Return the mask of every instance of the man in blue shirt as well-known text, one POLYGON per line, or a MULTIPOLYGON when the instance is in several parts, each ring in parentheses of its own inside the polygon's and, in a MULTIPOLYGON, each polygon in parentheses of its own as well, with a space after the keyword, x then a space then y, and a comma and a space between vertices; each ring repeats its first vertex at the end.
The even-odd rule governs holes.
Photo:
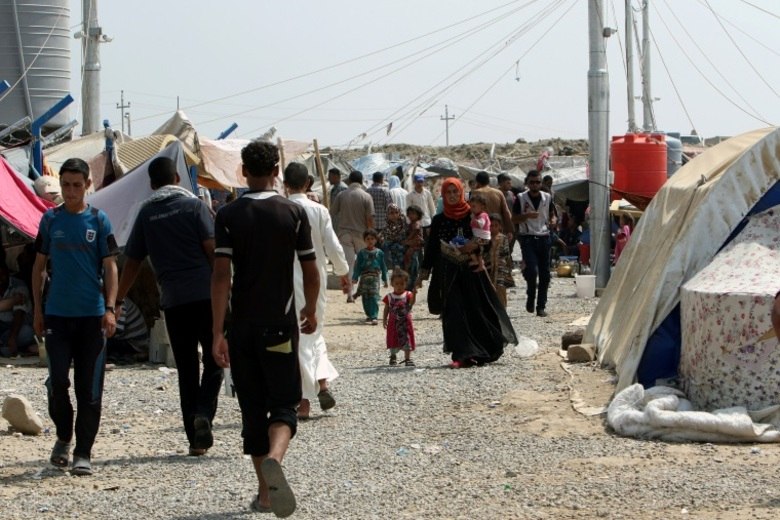
POLYGON ((47 385, 50 416, 55 424, 57 439, 49 461, 57 467, 67 467, 74 430, 74 413, 68 390, 70 386, 69 373, 71 362, 74 366, 74 383, 77 407, 75 422, 75 443, 71 473, 75 475, 92 475, 91 451, 100 423, 106 352, 105 338, 114 335, 116 323, 114 306, 117 286, 117 270, 115 256, 118 251, 107 214, 85 203, 85 194, 91 184, 88 165, 82 159, 69 159, 61 165, 60 176, 63 204, 47 211, 42 217, 36 241, 36 258, 33 269, 34 328, 39 337, 45 335, 49 367, 47 385), (51 261, 51 278, 44 310, 42 290, 47 261, 51 261))
POLYGON ((188 190, 178 186, 179 178, 174 161, 165 157, 158 157, 149 164, 150 183, 154 192, 140 209, 125 248, 126 263, 120 281, 116 302, 121 303, 135 280, 142 262, 148 254, 161 288, 161 305, 165 315, 165 323, 177 367, 181 407, 184 427, 189 443, 189 454, 193 456, 204 455, 213 444, 211 425, 216 412, 218 397, 223 377, 222 369, 215 363, 211 350, 213 339, 210 288, 210 283, 214 254, 214 224, 208 205, 188 190), (201 376, 198 352, 198 342, 202 347, 203 372, 201 376))

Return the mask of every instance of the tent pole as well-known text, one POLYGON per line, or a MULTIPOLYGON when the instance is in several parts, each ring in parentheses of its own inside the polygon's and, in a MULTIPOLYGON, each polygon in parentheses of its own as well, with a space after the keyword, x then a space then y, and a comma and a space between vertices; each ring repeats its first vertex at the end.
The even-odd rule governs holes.
POLYGON ((313 143, 315 154, 315 165, 319 177, 321 182, 323 194, 322 201, 326 208, 329 208, 329 194, 327 188, 326 180, 325 176, 317 139, 313 139, 313 143))

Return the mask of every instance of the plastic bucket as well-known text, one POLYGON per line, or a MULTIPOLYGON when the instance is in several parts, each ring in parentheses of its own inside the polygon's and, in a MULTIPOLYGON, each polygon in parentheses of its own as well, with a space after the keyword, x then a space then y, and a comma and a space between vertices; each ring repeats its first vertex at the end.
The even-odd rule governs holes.
POLYGON ((596 275, 576 275, 575 277, 576 293, 579 298, 591 298, 595 297, 595 289, 596 275))

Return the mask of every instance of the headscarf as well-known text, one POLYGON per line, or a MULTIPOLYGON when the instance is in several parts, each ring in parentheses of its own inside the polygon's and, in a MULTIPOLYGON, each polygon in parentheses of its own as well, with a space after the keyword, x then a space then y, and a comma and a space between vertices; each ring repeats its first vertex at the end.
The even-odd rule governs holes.
POLYGON ((470 208, 464 197, 464 189, 460 180, 455 178, 446 178, 442 183, 441 192, 444 209, 443 213, 448 219, 460 220, 469 214, 470 208), (447 190, 452 184, 457 188, 459 195, 459 199, 457 203, 453 204, 448 203, 446 195, 447 190))
POLYGON ((400 179, 396 176, 391 174, 388 178, 389 189, 399 188, 400 186, 400 179))
POLYGON ((401 213, 399 208, 395 203, 390 203, 387 207, 386 227, 383 231, 383 239, 392 242, 399 242, 406 238, 406 223, 405 219, 401 213), (392 209, 401 214, 397 221, 391 221, 389 215, 392 209))

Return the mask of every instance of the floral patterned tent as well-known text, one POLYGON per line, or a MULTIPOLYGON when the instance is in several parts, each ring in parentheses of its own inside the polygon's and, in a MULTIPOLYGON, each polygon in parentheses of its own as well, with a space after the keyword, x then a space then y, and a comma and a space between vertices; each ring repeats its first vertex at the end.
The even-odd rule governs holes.
POLYGON ((769 318, 775 294, 780 290, 780 205, 752 217, 740 234, 715 256, 713 260, 681 288, 682 345, 680 367, 680 379, 690 400, 702 409, 708 409, 743 406, 750 410, 780 403, 780 349, 769 318))

